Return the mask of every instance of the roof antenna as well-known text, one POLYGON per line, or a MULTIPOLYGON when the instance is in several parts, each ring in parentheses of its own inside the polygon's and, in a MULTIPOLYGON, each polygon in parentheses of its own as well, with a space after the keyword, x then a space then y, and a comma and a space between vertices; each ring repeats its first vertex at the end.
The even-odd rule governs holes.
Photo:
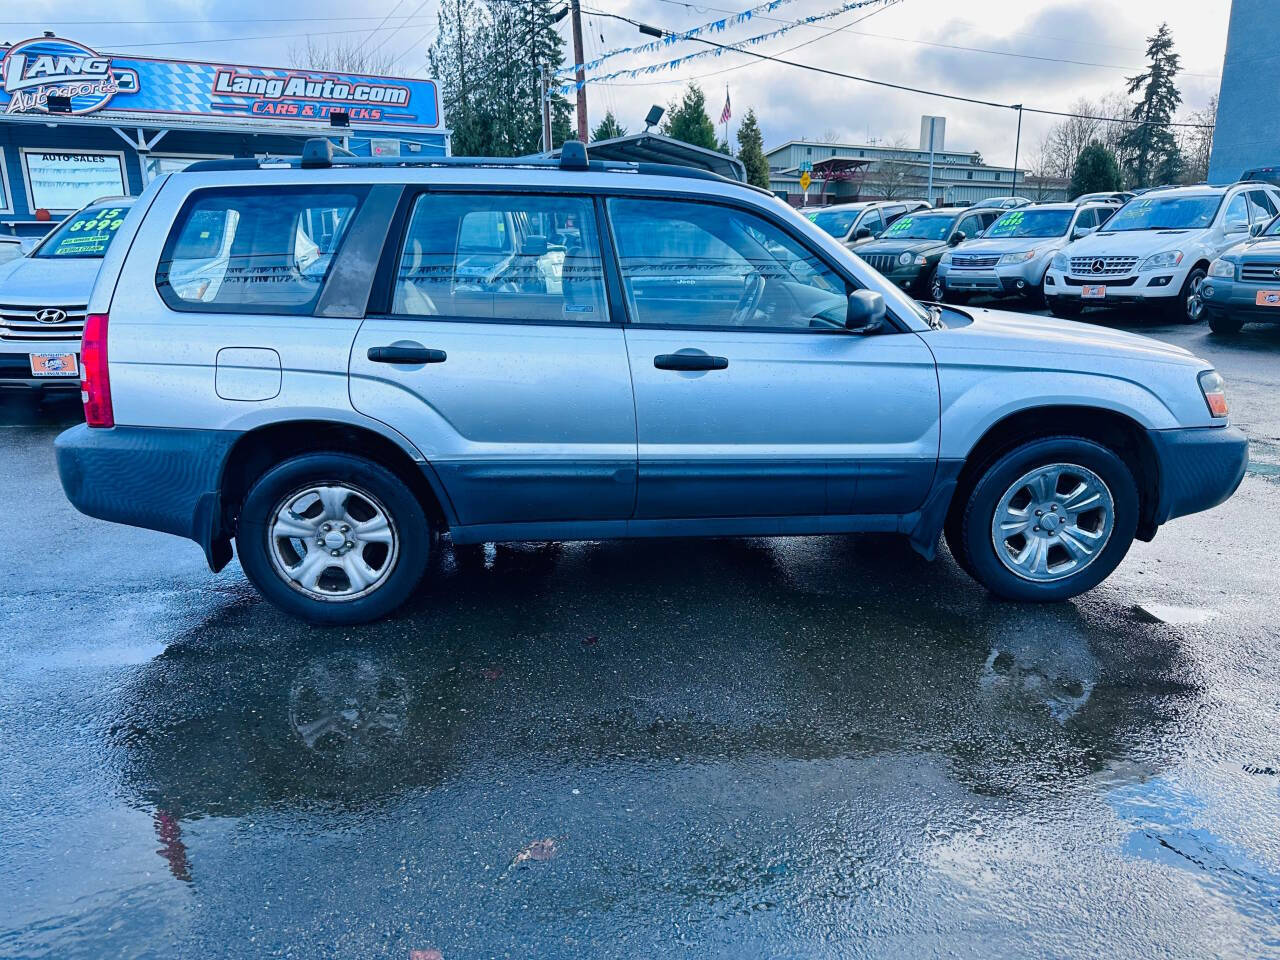
POLYGON ((564 142, 561 147, 560 162, 560 170, 587 170, 589 166, 586 145, 581 140, 570 140, 564 142))

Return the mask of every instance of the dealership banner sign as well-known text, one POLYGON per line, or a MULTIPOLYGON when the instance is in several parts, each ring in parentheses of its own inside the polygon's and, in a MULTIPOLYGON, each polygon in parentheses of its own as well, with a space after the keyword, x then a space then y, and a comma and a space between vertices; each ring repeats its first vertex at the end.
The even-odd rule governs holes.
POLYGON ((438 87, 432 80, 378 77, 295 69, 258 67, 101 54, 73 40, 43 36, 0 48, 0 114, 47 114, 49 96, 69 98, 71 115, 85 115, 102 111, 125 122, 183 117, 195 118, 222 117, 328 123, 331 112, 346 111, 352 126, 381 126, 422 131, 443 130, 438 87))

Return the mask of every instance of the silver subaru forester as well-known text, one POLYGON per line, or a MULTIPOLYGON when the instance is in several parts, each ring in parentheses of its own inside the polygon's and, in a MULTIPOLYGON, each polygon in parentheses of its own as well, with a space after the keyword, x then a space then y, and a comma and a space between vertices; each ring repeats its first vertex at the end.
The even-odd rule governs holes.
POLYGON ((1093 588, 1120 563, 1135 536, 1149 540, 1167 519, 1220 504, 1242 481, 1248 444, 1229 423, 1222 381, 1207 363, 1176 347, 1116 331, 991 311, 919 305, 778 199, 741 184, 682 168, 589 161, 582 144, 567 144, 560 159, 354 159, 317 139, 296 159, 206 161, 151 183, 108 252, 91 299, 83 346, 85 423, 57 439, 59 474, 69 498, 85 514, 195 539, 216 571, 233 558, 268 599, 293 614, 321 623, 361 623, 392 612, 420 582, 439 532, 461 545, 496 541, 897 532, 930 557, 942 533, 962 567, 997 596, 1057 601, 1093 588))

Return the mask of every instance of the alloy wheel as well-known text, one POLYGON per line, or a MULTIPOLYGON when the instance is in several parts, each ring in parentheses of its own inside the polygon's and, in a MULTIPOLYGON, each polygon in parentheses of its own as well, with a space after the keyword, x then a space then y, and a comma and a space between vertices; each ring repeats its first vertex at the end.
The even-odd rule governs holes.
POLYGON ((395 522, 383 504, 368 491, 346 484, 310 485, 285 496, 270 514, 268 534, 270 556, 275 570, 291 587, 314 599, 339 602, 355 600, 378 590, 395 568, 399 550, 399 536, 395 522))
POLYGON ((1026 580, 1039 583, 1054 582, 1079 573, 1096 561, 1108 543, 1115 524, 1115 507, 1111 491, 1096 473, 1078 464, 1055 463, 1034 468, 1011 484, 997 504, 992 521, 992 541, 997 557, 1008 570, 1026 580))

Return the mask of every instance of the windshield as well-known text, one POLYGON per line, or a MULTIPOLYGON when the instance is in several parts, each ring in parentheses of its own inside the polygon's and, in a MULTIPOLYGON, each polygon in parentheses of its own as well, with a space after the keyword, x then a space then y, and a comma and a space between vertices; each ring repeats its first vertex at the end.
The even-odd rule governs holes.
POLYGON ((833 237, 842 238, 847 235, 849 230, 862 211, 856 210, 830 211, 821 212, 808 215, 810 220, 818 227, 833 237))
POLYGON ((1272 220, 1263 232, 1263 235, 1271 237, 1280 236, 1280 216, 1278 216, 1272 220))
POLYGON ((894 239, 942 240, 949 237, 955 217, 951 214, 944 215, 909 215, 898 220, 882 235, 882 239, 894 239))
POLYGON ((1073 215, 1073 210, 1032 210, 1018 209, 1009 212, 1000 217, 984 234, 984 238, 1020 238, 1055 237, 1064 235, 1067 231, 1073 215))
POLYGON ((102 205, 82 210, 65 221, 42 243, 32 255, 39 258, 103 258, 124 219, 129 207, 123 205, 115 206, 102 205))
POLYGON ((1133 199, 1111 218, 1103 229, 1107 232, 1133 231, 1159 229, 1187 229, 1206 228, 1211 225, 1222 199, 1219 194, 1158 197, 1145 196, 1133 199))

